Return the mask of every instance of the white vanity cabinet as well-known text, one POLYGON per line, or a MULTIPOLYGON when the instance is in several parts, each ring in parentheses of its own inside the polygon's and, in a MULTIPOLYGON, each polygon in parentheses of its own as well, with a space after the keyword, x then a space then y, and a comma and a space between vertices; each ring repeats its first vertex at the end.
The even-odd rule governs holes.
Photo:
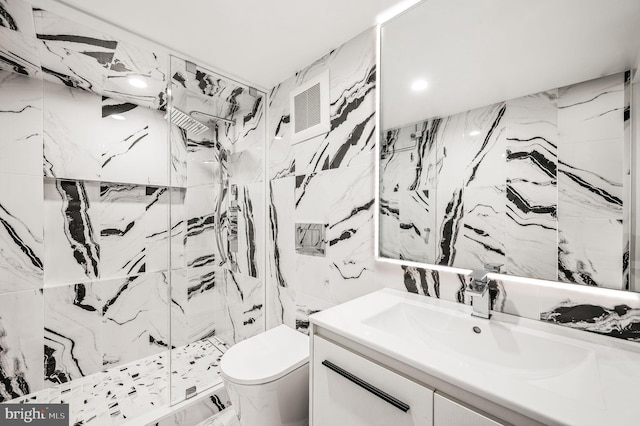
POLYGON ((502 426, 503 424, 495 421, 439 394, 434 393, 434 409, 433 426, 453 426, 457 425, 472 426, 502 426))
POLYGON ((499 426, 503 425, 457 402, 437 393, 432 389, 342 346, 317 335, 313 339, 313 351, 311 359, 311 426, 440 426, 499 426))
POLYGON ((433 390, 419 384, 316 335, 313 341, 311 426, 337 426, 341 425, 358 426, 429 426, 433 424, 433 390))

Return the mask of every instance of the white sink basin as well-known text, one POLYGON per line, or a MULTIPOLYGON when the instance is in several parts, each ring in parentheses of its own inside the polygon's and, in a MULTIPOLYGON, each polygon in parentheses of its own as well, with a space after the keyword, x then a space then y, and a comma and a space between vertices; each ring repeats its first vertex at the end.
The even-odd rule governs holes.
POLYGON ((472 317, 470 306, 388 289, 384 289, 312 315, 309 320, 318 330, 336 334, 457 388, 518 412, 543 424, 556 425, 572 425, 635 424, 640 418, 640 406, 637 402, 637 389, 640 382, 640 345, 538 321, 496 313, 488 320, 472 317))
POLYGON ((435 350, 448 352, 452 356, 460 357, 461 364, 470 368, 489 368, 495 370, 502 370, 523 379, 538 379, 551 377, 566 373, 579 367, 583 364, 596 361, 593 350, 573 345, 554 336, 514 325, 496 321, 477 319, 468 314, 428 305, 417 306, 406 302, 400 302, 385 310, 361 321, 366 325, 386 333, 409 340, 418 341, 435 350))

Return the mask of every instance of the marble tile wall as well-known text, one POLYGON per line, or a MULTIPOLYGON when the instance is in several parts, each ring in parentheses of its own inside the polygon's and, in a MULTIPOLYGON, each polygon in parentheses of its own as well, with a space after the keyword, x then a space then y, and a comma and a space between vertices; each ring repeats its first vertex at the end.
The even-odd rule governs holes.
MULTIPOLYGON (((199 67, 194 74, 186 73, 186 62, 162 52, 140 47, 22 2, 0 0, 0 151, 0 347, 0 403, 45 389, 57 388, 152 355, 166 356, 169 348, 197 345, 214 335, 231 344, 264 330, 265 234, 263 143, 266 117, 264 96, 199 67), (170 102, 187 112, 195 110, 234 120, 235 124, 212 122, 207 133, 198 137, 167 123, 166 114, 170 102), (230 255, 226 237, 230 184, 238 186, 239 218, 239 251, 230 255), (221 253, 215 243, 215 214, 220 199, 224 247, 221 253), (128 77, 143 76, 149 86, 139 90, 129 86, 128 77), (166 95, 170 83, 174 100, 166 95), (219 186, 222 176, 227 182, 225 187, 219 186)), ((180 359, 174 358, 174 371, 184 371, 181 382, 209 386, 180 359)), ((183 388, 173 400, 185 399, 183 388)))
MULTIPOLYGON (((367 120, 375 111, 375 31, 369 29, 271 89, 269 102, 268 228, 267 327, 285 323, 306 333, 309 315, 380 288, 395 288, 459 303, 469 303, 464 294, 465 277, 459 274, 374 260, 373 208, 375 179, 374 123, 367 120), (290 141, 289 91, 328 68, 330 74, 331 132, 294 145, 290 141), (295 253, 295 222, 311 222, 327 224, 327 255, 320 258, 295 253)), ((435 215, 447 218, 449 236, 456 231, 492 248, 485 261, 496 258, 527 275, 531 271, 552 271, 539 277, 555 279, 558 260, 558 251, 543 249, 544 240, 555 240, 558 220, 558 156, 564 159, 559 139, 569 138, 566 145, 588 143, 572 122, 588 115, 558 115, 558 105, 571 105, 580 103, 574 88, 567 88, 560 101, 558 90, 507 101, 454 116, 385 133, 381 138, 383 157, 380 166, 391 179, 381 181, 380 250, 391 257, 413 260, 419 255, 445 259, 464 250, 464 244, 449 238, 444 245, 436 242, 435 215), (442 137, 463 134, 445 156, 437 152, 442 137), (481 208, 487 198, 501 198, 501 207, 491 211, 481 208), (492 227, 491 236, 472 233, 479 225, 492 227), (437 191, 449 201, 437 209, 433 202, 437 191), (436 169, 449 177, 442 186, 435 185, 436 169), (459 130, 482 127, 485 138, 459 130), (472 167, 460 168, 459 158, 466 156, 472 167), (522 202, 534 197, 540 202, 534 208, 522 202), (390 235, 399 244, 386 244, 384 235, 390 235), (567 135, 557 132, 559 123, 567 128, 567 135), (531 222, 526 235, 518 231, 531 222), (511 127, 502 124, 508 120, 516 122, 511 127), (465 221, 455 220, 465 212, 465 221)), ((492 308, 498 311, 640 342, 640 294, 545 281, 523 281, 516 278, 491 283, 492 308)), ((581 197, 593 204, 597 220, 608 220, 610 210, 620 215, 620 209, 598 207, 606 203, 589 200, 587 189, 581 197)), ((610 95, 618 106, 625 82, 623 75, 616 77, 616 90, 610 95)), ((611 141, 615 137, 591 132, 596 141, 611 141)), ((617 129, 622 131, 621 120, 616 119, 617 129)), ((599 88, 584 90, 581 96, 599 88)))
POLYGON ((447 117, 433 119, 386 132, 383 141, 381 185, 382 254, 387 257, 428 263, 435 258, 437 264, 479 269, 488 263, 500 264, 508 274, 619 289, 628 288, 629 207, 623 181, 629 173, 629 162, 625 160, 625 128, 629 126, 623 112, 628 105, 630 72, 617 74, 506 101, 447 117), (427 229, 434 229, 434 240, 430 245, 425 235, 427 229), (436 194, 430 204, 429 194, 436 194), (397 206, 396 213, 389 206, 397 206))
POLYGON ((267 205, 269 210, 267 311, 269 327, 282 322, 306 330, 310 313, 370 292, 375 278, 373 205, 374 201, 375 113, 375 32, 367 31, 308 66, 272 89, 268 99, 270 111, 268 133, 270 159, 268 168, 269 192, 267 205), (316 75, 327 70, 330 76, 330 132, 292 146, 289 101, 290 91, 316 75), (294 234, 296 222, 322 223, 326 225, 326 257, 306 256, 295 252, 294 234))

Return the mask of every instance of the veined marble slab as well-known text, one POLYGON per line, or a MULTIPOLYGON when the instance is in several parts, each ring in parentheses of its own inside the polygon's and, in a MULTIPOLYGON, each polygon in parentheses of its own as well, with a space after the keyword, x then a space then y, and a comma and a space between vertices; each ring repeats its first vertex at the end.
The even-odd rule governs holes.
POLYGON ((95 204, 99 203, 100 189, 99 183, 93 182, 88 182, 46 179, 44 186, 44 227, 46 236, 45 247, 45 282, 47 286, 65 283, 89 281, 99 278, 100 248, 99 221, 98 216, 99 210, 95 204))
POLYGON ((42 63, 43 76, 46 80, 91 92, 101 95, 109 67, 113 59, 118 42, 114 38, 41 9, 36 9, 34 13, 35 28, 39 42, 39 52, 42 63))
POLYGON ((0 343, 2 349, 0 353, 0 403, 11 400, 41 390, 43 386, 42 372, 43 358, 42 352, 43 340, 42 334, 43 316, 43 297, 40 290, 29 290, 21 292, 14 292, 7 294, 0 294, 0 343))
POLYGON ((10 72, 0 71, 0 126, 3 130, 0 134, 0 170, 4 173, 22 174, 41 177, 42 172, 43 138, 43 104, 42 81, 10 72))
POLYGON ((2 174, 0 176, 0 293, 42 288, 43 284, 43 269, 45 258, 43 235, 44 224, 41 213, 43 206, 43 195, 42 178, 33 176, 2 174))

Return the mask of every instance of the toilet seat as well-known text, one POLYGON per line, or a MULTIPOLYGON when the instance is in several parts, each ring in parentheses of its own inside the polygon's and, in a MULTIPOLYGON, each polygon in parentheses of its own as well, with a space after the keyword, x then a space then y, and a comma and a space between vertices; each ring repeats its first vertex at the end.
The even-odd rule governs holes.
POLYGON ((224 354, 220 363, 220 370, 223 378, 233 383, 243 385, 254 385, 263 384, 277 380, 294 370, 308 363, 309 355, 309 337, 294 330, 285 325, 279 326, 234 345, 224 354))

